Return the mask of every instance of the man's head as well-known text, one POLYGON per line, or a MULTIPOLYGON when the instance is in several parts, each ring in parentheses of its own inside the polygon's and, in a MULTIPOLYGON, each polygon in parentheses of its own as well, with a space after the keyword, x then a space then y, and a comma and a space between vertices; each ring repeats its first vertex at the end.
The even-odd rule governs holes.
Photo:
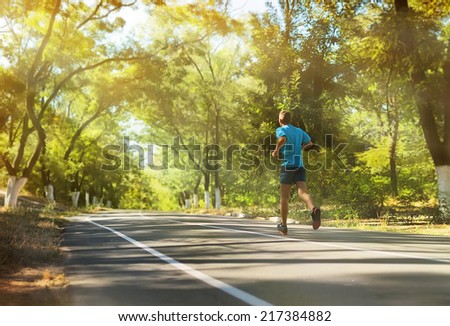
POLYGON ((280 112, 279 117, 279 124, 282 125, 286 125, 290 124, 291 120, 291 116, 290 112, 284 110, 280 112))

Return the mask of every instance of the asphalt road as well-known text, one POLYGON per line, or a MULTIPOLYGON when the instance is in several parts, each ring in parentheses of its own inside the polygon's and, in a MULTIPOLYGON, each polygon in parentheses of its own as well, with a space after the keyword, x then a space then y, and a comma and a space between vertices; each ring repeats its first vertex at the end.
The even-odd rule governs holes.
POLYGON ((366 232, 329 228, 313 231, 310 226, 290 225, 288 237, 279 236, 273 223, 238 218, 149 213, 133 211, 114 211, 75 217, 63 236, 63 248, 67 249, 66 274, 69 280, 73 305, 82 306, 104 305, 131 306, 223 306, 246 305, 309 306, 395 306, 450 306, 450 238, 442 237, 366 232))

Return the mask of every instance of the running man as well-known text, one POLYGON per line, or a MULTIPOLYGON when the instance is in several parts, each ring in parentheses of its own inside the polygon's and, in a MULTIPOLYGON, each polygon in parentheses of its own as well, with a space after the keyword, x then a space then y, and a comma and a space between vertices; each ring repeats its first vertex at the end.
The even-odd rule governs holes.
POLYGON ((287 111, 281 111, 279 115, 279 121, 280 127, 276 129, 277 144, 275 149, 272 154, 273 158, 278 158, 280 151, 283 155, 283 159, 280 176, 280 209, 282 221, 277 226, 278 231, 283 235, 288 235, 287 223, 288 209, 291 188, 292 184, 296 185, 299 199, 303 200, 308 208, 311 212, 311 217, 313 221, 313 229, 318 230, 321 224, 321 209, 315 206, 312 198, 307 190, 306 177, 306 170, 303 163, 302 154, 302 150, 307 150, 316 146, 311 142, 311 138, 305 131, 290 124, 291 120, 291 114, 287 111))

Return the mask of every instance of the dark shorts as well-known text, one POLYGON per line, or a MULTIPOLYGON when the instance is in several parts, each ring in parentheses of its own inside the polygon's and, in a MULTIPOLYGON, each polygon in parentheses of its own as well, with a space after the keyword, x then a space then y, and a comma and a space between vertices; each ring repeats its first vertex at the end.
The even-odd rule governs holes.
POLYGON ((281 168, 280 179, 280 183, 283 184, 293 184, 300 181, 306 182, 306 169, 303 167, 286 167, 282 166, 281 168))

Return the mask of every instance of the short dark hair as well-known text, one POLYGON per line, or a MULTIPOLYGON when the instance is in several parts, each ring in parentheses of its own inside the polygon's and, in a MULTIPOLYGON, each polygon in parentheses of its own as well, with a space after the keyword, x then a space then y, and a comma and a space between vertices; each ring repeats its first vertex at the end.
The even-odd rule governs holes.
POLYGON ((282 123, 286 125, 290 123, 291 121, 291 113, 288 111, 282 110, 284 111, 281 111, 279 116, 282 123))

